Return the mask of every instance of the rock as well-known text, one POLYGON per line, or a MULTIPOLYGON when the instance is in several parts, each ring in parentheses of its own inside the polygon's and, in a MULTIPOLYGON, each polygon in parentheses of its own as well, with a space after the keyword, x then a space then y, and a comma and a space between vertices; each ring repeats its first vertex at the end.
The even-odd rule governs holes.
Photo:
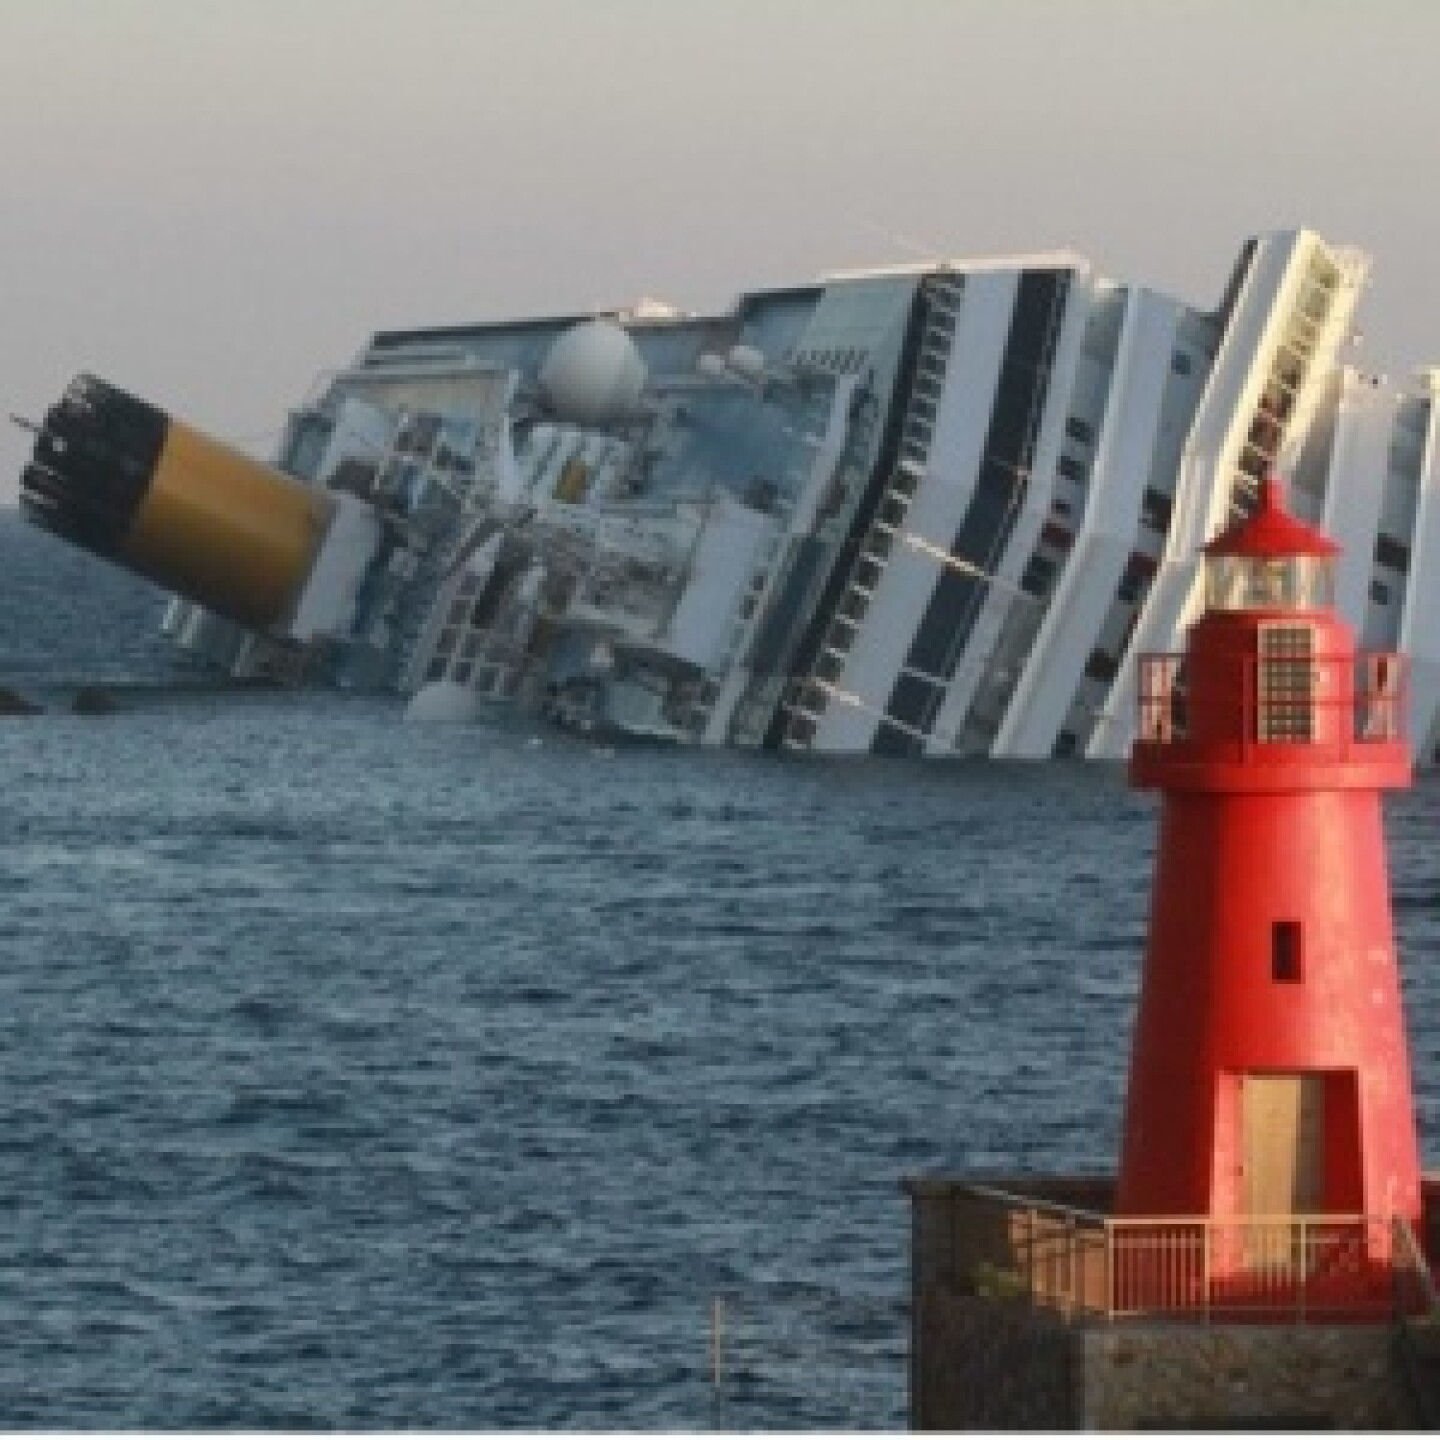
POLYGON ((103 715, 115 713, 120 708, 107 692, 95 687, 83 687, 75 693, 71 706, 71 712, 77 715, 103 715))
POLYGON ((41 713, 43 707, 39 706, 10 690, 0 687, 0 716, 15 715, 27 715, 41 713))

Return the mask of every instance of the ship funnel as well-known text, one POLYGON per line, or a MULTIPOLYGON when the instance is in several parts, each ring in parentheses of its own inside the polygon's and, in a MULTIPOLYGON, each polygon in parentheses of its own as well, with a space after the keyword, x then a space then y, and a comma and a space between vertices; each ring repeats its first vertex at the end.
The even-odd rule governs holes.
POLYGON ((331 498, 200 433, 153 406, 93 376, 79 375, 37 428, 32 458, 22 474, 21 503, 29 519, 54 533, 244 626, 266 629, 287 619, 311 570, 335 505, 331 498))

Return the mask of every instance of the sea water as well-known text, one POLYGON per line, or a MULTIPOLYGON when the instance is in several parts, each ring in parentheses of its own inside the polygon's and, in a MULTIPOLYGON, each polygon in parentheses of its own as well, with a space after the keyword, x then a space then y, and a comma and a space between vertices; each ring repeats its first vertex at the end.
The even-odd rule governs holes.
MULTIPOLYGON (((8 518, 0 520, 0 681, 47 704, 46 714, 0 721, 0 1415, 6 1427, 895 1428, 905 1423, 908 1220, 902 1177, 942 1171, 1112 1171, 1153 848, 1154 799, 1129 792, 1117 767, 833 761, 590 746, 498 713, 469 728, 416 728, 385 698, 222 689, 174 668, 154 636, 159 594, 8 518), (76 687, 100 682, 119 705, 109 716, 66 714, 76 687)), ((1440 782, 1430 777, 1386 806, 1421 1119, 1440 1142, 1440 782)))

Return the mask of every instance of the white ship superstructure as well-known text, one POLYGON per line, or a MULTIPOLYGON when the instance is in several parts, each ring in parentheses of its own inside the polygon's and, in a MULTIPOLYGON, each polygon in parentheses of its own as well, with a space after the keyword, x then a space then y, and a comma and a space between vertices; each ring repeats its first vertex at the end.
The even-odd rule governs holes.
POLYGON ((1369 258, 1300 229, 1247 241, 1213 311, 1102 276, 1069 252, 877 269, 744 294, 726 314, 697 316, 652 302, 586 316, 382 333, 291 417, 272 477, 279 527, 233 520, 257 504, 212 456, 194 463, 180 423, 85 376, 49 414, 24 486, 34 518, 177 589, 164 626, 184 650, 239 677, 313 678, 413 694, 416 712, 464 718, 493 700, 519 704, 573 728, 705 744, 906 756, 1121 757, 1131 741, 1138 655, 1177 648, 1198 603, 1196 556, 1202 543, 1254 504, 1261 478, 1275 468, 1293 476, 1294 506, 1345 544, 1339 603, 1367 647, 1400 647, 1412 657, 1411 730, 1429 760, 1440 741, 1440 609, 1431 600, 1440 566, 1432 374, 1399 388, 1356 370, 1350 340, 1369 258), (263 607, 237 589, 232 522, 270 583, 263 607), (199 523, 186 475, 203 471, 218 488, 199 523))

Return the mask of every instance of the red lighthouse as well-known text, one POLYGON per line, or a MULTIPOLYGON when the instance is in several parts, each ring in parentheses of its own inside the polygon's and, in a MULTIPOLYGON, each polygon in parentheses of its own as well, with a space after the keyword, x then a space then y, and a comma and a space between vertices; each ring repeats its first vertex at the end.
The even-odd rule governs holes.
POLYGON ((1277 481, 1264 484, 1260 510, 1205 547, 1206 610, 1190 630, 1185 654, 1142 661, 1139 733, 1130 762, 1133 783, 1162 792, 1163 804, 1143 984, 1132 1054, 1116 1210, 1125 1217, 1194 1217, 1243 1226, 1263 1217, 1370 1216, 1420 1226, 1421 1192, 1409 1064, 1389 903, 1379 792, 1409 784, 1411 767, 1403 730, 1403 661, 1393 654, 1357 654, 1352 633, 1332 607, 1336 545, 1286 512, 1277 481))

